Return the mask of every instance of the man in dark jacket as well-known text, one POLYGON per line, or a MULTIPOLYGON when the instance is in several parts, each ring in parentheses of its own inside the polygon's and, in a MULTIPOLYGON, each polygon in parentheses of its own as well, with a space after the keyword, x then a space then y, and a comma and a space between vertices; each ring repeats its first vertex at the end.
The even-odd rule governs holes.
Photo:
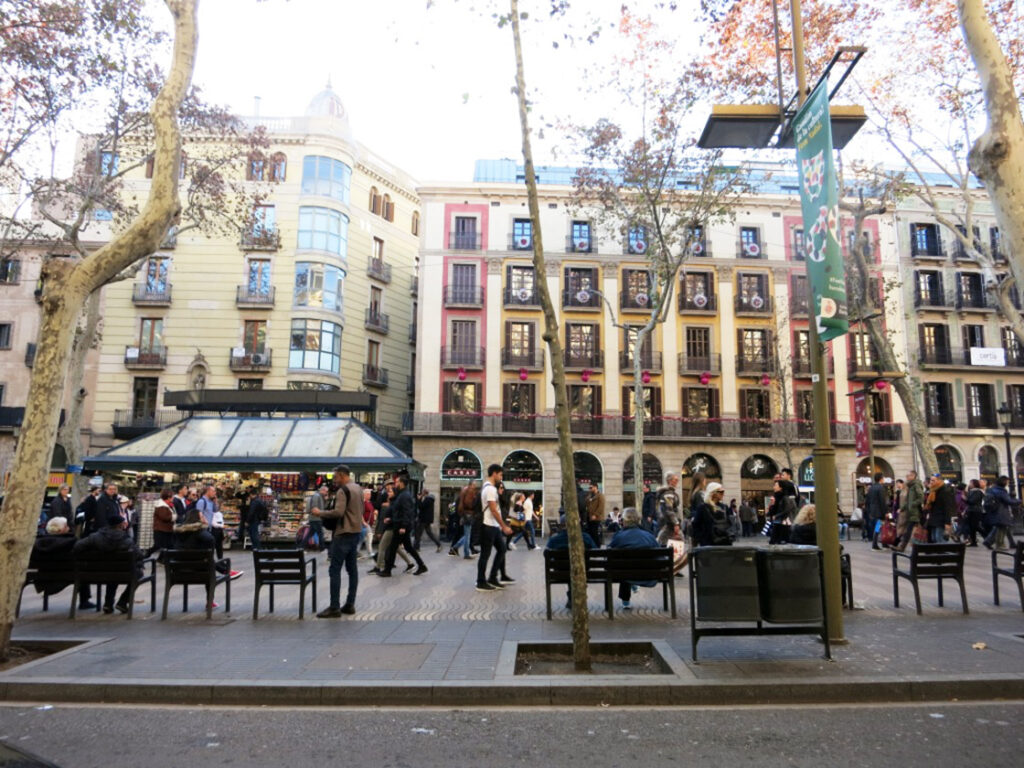
MULTIPOLYGON (((559 517, 560 530, 556 533, 550 536, 547 543, 546 549, 554 551, 563 551, 569 549, 569 541, 566 523, 564 514, 559 517)), ((596 544, 584 528, 582 532, 583 547, 585 551, 598 548, 596 544)), ((572 596, 571 589, 571 584, 567 588, 567 595, 566 608, 571 609, 572 596)))
MULTIPOLYGON (((142 562, 145 558, 144 554, 135 543, 130 533, 128 521, 121 518, 119 512, 116 518, 108 516, 109 524, 92 534, 78 541, 73 548, 73 556, 90 559, 101 558, 105 555, 131 552, 134 558, 136 577, 141 578, 143 574, 142 562)), ((104 599, 103 613, 113 613, 115 606, 114 600, 117 584, 107 584, 104 599)), ((133 599, 130 585, 126 585, 116 604, 116 609, 122 613, 129 613, 129 600, 133 599)), ((116 486, 114 486, 114 502, 116 506, 116 486)))
POLYGON ((396 478, 395 484, 398 495, 390 505, 390 521, 389 526, 393 533, 391 540, 386 551, 384 569, 377 575, 390 578, 399 545, 404 546, 405 550, 414 560, 418 566, 413 575, 421 575, 428 570, 412 540, 412 533, 416 524, 416 505, 408 485, 409 478, 407 473, 401 471, 396 478))
POLYGON ((942 543, 945 539, 945 527, 957 514, 954 490, 950 485, 946 484, 940 473, 935 473, 930 480, 929 495, 933 494, 931 503, 928 507, 925 525, 928 531, 930 543, 942 543))
MULTIPOLYGON (((615 533, 608 545, 609 549, 641 549, 656 548, 660 546, 654 535, 640 527, 641 515, 634 507, 627 507, 622 514, 622 529, 615 533)), ((622 610, 631 610, 630 598, 634 589, 641 586, 647 587, 656 586, 658 582, 637 582, 633 583, 624 581, 619 583, 618 594, 619 598, 622 602, 622 610)))
MULTIPOLYGON (((29 567, 38 570, 33 582, 36 591, 48 596, 58 593, 73 582, 73 568, 72 551, 76 542, 76 538, 68 526, 66 518, 55 515, 48 520, 45 534, 36 538, 30 557, 29 567)), ((96 607, 91 603, 80 596, 79 609, 96 607)))
POLYGON ((872 549, 878 550, 882 549, 879 543, 880 530, 877 534, 875 530, 879 521, 883 520, 889 505, 885 488, 882 482, 884 475, 880 472, 876 472, 873 478, 874 482, 869 486, 865 498, 864 510, 865 538, 872 538, 872 549))
POLYGON ((982 542, 987 548, 992 549, 994 544, 999 549, 1002 545, 1000 531, 1005 536, 1010 547, 1015 547, 1015 542, 1012 535, 1013 517, 1012 510, 1021 506, 1021 501, 1011 496, 1006 489, 1009 481, 1007 476, 1003 475, 988 489, 987 494, 995 501, 995 512, 990 531, 982 542))
POLYGON ((89 494, 81 501, 76 509, 75 522, 75 527, 80 526, 78 533, 79 536, 86 536, 97 531, 101 526, 97 522, 98 499, 102 491, 102 486, 91 486, 89 494))
POLYGON ((255 550, 260 548, 260 526, 269 519, 269 511, 261 496, 254 493, 247 510, 243 509, 240 522, 240 528, 244 525, 250 538, 251 548, 255 550))
POLYGON ((435 515, 435 496, 424 488, 419 497, 417 505, 417 520, 414 539, 415 547, 419 547, 424 532, 437 548, 437 552, 441 551, 441 543, 438 537, 434 534, 432 529, 435 515))
POLYGON ((105 488, 104 492, 97 500, 97 527, 101 529, 114 526, 125 519, 122 512, 118 496, 118 486, 114 483, 108 483, 105 488))

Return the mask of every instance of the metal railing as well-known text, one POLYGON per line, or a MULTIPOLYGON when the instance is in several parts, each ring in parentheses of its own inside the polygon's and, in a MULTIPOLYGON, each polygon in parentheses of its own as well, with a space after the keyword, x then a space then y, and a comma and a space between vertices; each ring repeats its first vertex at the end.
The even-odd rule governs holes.
POLYGON ((485 349, 477 347, 458 347, 446 346, 441 348, 441 366, 447 368, 483 368, 485 360, 485 349))
POLYGON ((450 232, 448 246, 449 250, 481 250, 482 246, 482 234, 478 233, 462 233, 450 232))
POLYGON ((596 251, 591 235, 585 237, 580 237, 574 238, 571 236, 567 236, 566 241, 566 253, 590 253, 596 251))
POLYGON ((578 352, 573 352, 568 349, 563 350, 564 358, 564 365, 566 369, 583 370, 601 370, 604 366, 604 355, 602 351, 596 350, 590 350, 578 352))
POLYGON ((734 300, 735 310, 736 314, 772 314, 772 302, 770 296, 764 296, 756 295, 748 297, 737 295, 734 300))
POLYGON ((386 283, 390 283, 392 278, 392 266, 381 259, 369 257, 367 267, 367 273, 369 277, 373 278, 386 283))
POLYGON ((678 307, 680 312, 705 312, 713 314, 717 312, 717 296, 713 293, 688 295, 680 291, 678 299, 678 307))
POLYGON ((562 294, 562 304, 563 308, 572 309, 588 309, 601 310, 601 298, 598 293, 592 290, 574 290, 565 289, 562 294))
POLYGON ((368 329, 384 333, 389 333, 389 315, 380 312, 371 308, 366 308, 364 318, 364 327, 368 329))
POLYGON ((150 349, 143 349, 137 346, 126 346, 124 362, 125 366, 131 368, 162 368, 166 366, 167 355, 168 349, 165 347, 150 349))
POLYGON ((132 302, 137 305, 162 306, 171 304, 172 285, 167 283, 159 287, 148 285, 144 283, 133 285, 132 302))
POLYGON ((484 291, 482 287, 478 286, 458 286, 450 285, 444 287, 443 296, 443 300, 446 307, 456 306, 473 307, 482 307, 484 303, 484 291))
POLYGON ((686 353, 679 353, 678 358, 678 370, 681 375, 690 374, 699 374, 704 372, 711 373, 718 373, 721 369, 721 358, 720 354, 716 353, 704 355, 689 355, 686 353))
POLYGON ((364 364, 363 368, 362 379, 363 383, 370 386, 387 387, 389 383, 389 374, 388 369, 370 365, 364 364))
POLYGON ((273 308, 275 301, 275 288, 272 286, 265 290, 253 290, 245 285, 238 285, 236 289, 236 306, 250 308, 273 308))
POLYGON ((504 294, 504 303, 505 307, 517 307, 522 306, 535 307, 539 307, 540 303, 538 292, 536 288, 528 288, 524 287, 517 289, 506 287, 504 294))
POLYGON ((736 372, 739 374, 754 374, 773 373, 775 370, 775 361, 773 357, 766 355, 751 355, 742 353, 736 357, 736 372))
POLYGON ((527 350, 510 348, 505 347, 501 351, 502 368, 509 370, 516 370, 520 368, 525 368, 529 370, 542 370, 544 366, 544 353, 541 348, 525 349, 527 350))
MULTIPOLYGON (((652 373, 658 373, 662 371, 662 353, 658 351, 641 351, 640 356, 640 362, 641 368, 652 373)), ((620 352, 619 360, 620 371, 632 371, 634 366, 634 353, 628 352, 620 352)))
POLYGON ((241 233, 240 247, 245 250, 273 251, 279 249, 281 244, 281 239, 280 234, 277 230, 261 229, 256 231, 248 230, 241 233))
POLYGON ((619 301, 619 307, 623 310, 630 310, 650 312, 650 296, 647 292, 641 291, 636 291, 624 290, 620 292, 619 301))
POLYGON ((265 371, 270 370, 272 363, 272 350, 268 348, 256 351, 245 350, 243 355, 235 355, 235 349, 229 353, 229 366, 232 371, 265 371))
POLYGON ((958 289, 956 295, 956 308, 959 310, 970 310, 974 309, 983 310, 987 310, 994 309, 990 303, 987 296, 983 290, 966 292, 962 291, 958 289))

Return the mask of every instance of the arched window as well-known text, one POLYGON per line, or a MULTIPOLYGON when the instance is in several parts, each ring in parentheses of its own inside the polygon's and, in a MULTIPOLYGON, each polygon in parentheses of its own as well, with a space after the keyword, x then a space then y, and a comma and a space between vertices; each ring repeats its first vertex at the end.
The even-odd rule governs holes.
POLYGON ((255 181, 264 181, 266 170, 266 161, 262 153, 254 152, 249 154, 246 170, 246 180, 255 181))
POLYGON ((287 163, 287 157, 283 152, 278 152, 271 156, 270 173, 270 181, 277 182, 284 182, 286 179, 287 163))
POLYGON ((380 214, 387 220, 393 222, 394 220, 394 204, 388 194, 384 194, 383 196, 380 214))
POLYGON ((411 227, 411 233, 415 236, 419 236, 420 218, 419 212, 413 212, 412 216, 411 227))
POLYGON ((370 188, 369 197, 369 208, 372 213, 379 215, 381 214, 382 200, 379 192, 375 186, 370 188))

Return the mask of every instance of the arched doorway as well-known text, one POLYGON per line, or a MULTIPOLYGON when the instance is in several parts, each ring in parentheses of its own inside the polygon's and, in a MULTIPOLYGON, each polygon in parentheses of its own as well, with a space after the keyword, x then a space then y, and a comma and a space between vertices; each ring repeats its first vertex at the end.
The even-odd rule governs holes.
POLYGON ((534 493, 533 505, 536 510, 542 502, 543 488, 543 465, 540 459, 534 453, 524 450, 516 450, 509 453, 502 462, 503 474, 503 483, 507 491, 513 492, 534 493))
POLYGON ((879 472, 883 474, 882 484, 887 487, 887 494, 894 482, 895 476, 891 465, 885 460, 875 455, 873 468, 870 464, 870 457, 863 458, 857 466, 855 476, 856 498, 856 505, 863 509, 865 496, 868 488, 873 482, 874 474, 879 472))
MULTIPOLYGON (((642 500, 642 489, 639 497, 635 485, 634 458, 631 454, 624 463, 623 472, 623 508, 632 506, 640 508, 642 500)), ((655 455, 645 452, 643 455, 642 484, 648 484, 652 490, 661 486, 663 476, 661 463, 655 455)))
POLYGON ((445 523, 447 519, 449 505, 457 500, 459 493, 463 487, 471 481, 476 482, 479 487, 482 483, 483 477, 482 464, 478 456, 473 452, 467 449, 455 449, 446 454, 441 463, 439 489, 439 498, 440 506, 436 512, 438 519, 445 523))
POLYGON ((934 448, 939 470, 945 480, 955 484, 963 482, 963 465, 962 458, 958 450, 954 447, 950 445, 941 445, 934 448))
POLYGON ((603 491, 603 467, 597 456, 592 453, 584 451, 575 451, 573 457, 575 479, 577 490, 588 491, 591 484, 595 484, 603 491))
POLYGON ((693 475, 698 472, 703 472, 709 480, 721 481, 722 475, 720 466, 715 458, 705 453, 694 453, 683 464, 681 471, 681 480, 680 484, 683 506, 688 507, 693 475))
POLYGON ((774 478, 778 474, 779 470, 777 463, 768 456, 761 454, 753 454, 742 463, 741 470, 740 497, 757 510, 767 510, 767 497, 771 495, 773 491, 774 478))
POLYGON ((993 446, 985 445, 980 448, 978 453, 979 471, 979 476, 990 484, 996 481, 1000 473, 1000 463, 997 450, 993 446))

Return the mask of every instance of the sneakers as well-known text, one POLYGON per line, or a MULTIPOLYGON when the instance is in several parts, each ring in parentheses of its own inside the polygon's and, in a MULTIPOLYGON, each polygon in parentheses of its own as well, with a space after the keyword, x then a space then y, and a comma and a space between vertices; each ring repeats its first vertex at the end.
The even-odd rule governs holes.
POLYGON ((216 602, 212 602, 211 604, 211 608, 214 609, 216 609, 220 607, 220 604, 216 602))
POLYGON ((413 575, 421 575, 428 572, 428 569, 426 565, 422 565, 415 570, 413 575))
POLYGON ((111 614, 114 612, 114 608, 111 606, 104 605, 102 610, 104 614, 111 614))
POLYGON ((630 610, 631 610, 632 607, 630 602, 628 601, 623 601, 621 607, 621 609, 625 611, 630 610))
POLYGON ((515 579, 507 575, 502 575, 500 578, 500 582, 507 584, 512 584, 517 583, 515 579))
POLYGON ((494 591, 499 588, 495 586, 488 582, 478 582, 475 587, 476 591, 485 592, 494 591))
POLYGON ((506 587, 500 581, 494 580, 488 580, 487 584, 488 583, 492 588, 502 590, 506 587))
POLYGON ((633 594, 637 593, 639 589, 638 585, 634 584, 632 585, 631 586, 631 591, 633 594))
POLYGON ((464 554, 463 559, 469 560, 473 560, 477 556, 473 555, 465 555, 464 554))
POLYGON ((508 549, 513 551, 517 550, 517 546, 514 543, 510 542, 508 544, 508 549))
POLYGON ((347 603, 340 608, 340 613, 347 615, 351 615, 355 614, 356 610, 354 605, 350 603, 347 603))
POLYGON ((450 548, 448 552, 448 555, 454 557, 458 557, 458 552, 454 549, 450 548))
POLYGON ((325 619, 332 618, 339 618, 342 614, 342 609, 338 608, 332 608, 328 608, 323 610, 316 614, 317 618, 325 619))
POLYGON ((378 577, 386 578, 391 577, 392 577, 392 575, 391 571, 387 570, 382 570, 377 572, 378 577))
POLYGON ((90 601, 83 601, 85 602, 80 602, 78 606, 78 610, 88 610, 97 608, 96 604, 90 601))
POLYGON ((229 579, 234 580, 240 577, 244 574, 244 571, 238 570, 232 570, 229 574, 229 579))
POLYGON ((127 614, 129 611, 129 606, 124 603, 118 602, 115 607, 117 611, 123 614, 127 614))
POLYGON ((381 572, 380 568, 376 566, 374 566, 374 567, 366 572, 369 574, 380 574, 381 572))
POLYGON ((407 573, 411 571, 416 567, 415 563, 411 563, 406 566, 405 571, 407 573))

